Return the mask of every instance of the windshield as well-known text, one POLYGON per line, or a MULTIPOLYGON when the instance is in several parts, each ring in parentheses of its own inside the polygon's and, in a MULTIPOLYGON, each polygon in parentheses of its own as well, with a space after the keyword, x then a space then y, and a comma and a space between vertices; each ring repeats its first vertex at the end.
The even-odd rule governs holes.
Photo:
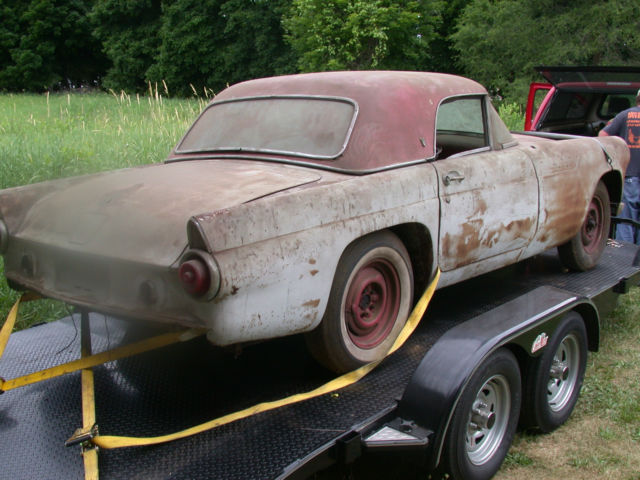
POLYGON ((176 148, 177 153, 226 151, 271 153, 292 155, 318 159, 332 159, 338 157, 344 150, 353 126, 357 111, 356 104, 348 99, 323 97, 282 96, 284 97, 261 97, 234 99, 211 104, 199 117, 176 148))

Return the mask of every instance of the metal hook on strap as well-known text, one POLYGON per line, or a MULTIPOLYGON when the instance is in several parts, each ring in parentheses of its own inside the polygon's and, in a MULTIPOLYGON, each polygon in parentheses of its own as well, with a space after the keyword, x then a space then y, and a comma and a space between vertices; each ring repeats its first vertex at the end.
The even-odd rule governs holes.
POLYGON ((73 434, 70 438, 65 441, 65 446, 69 447, 77 445, 82 445, 83 451, 92 449, 96 449, 99 447, 93 443, 91 440, 99 435, 99 429, 97 424, 95 424, 88 428, 78 428, 73 434))

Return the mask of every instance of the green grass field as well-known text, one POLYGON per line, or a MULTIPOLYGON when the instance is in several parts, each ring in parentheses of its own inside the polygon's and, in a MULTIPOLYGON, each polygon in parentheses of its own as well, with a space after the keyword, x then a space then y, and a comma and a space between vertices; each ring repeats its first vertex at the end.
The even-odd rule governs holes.
MULTIPOLYGON (((162 161, 206 103, 206 99, 166 100, 157 95, 138 97, 109 94, 63 94, 59 95, 0 95, 0 189, 56 178, 162 161)), ((640 388, 637 380, 640 376, 640 288, 621 298, 621 304, 611 317, 603 320, 603 339, 600 353, 591 354, 582 396, 570 421, 552 435, 519 434, 498 479, 584 479, 601 478, 627 480, 640 480, 640 388)), ((40 301, 23 304, 17 330, 32 324, 59 318, 67 314, 67 308, 59 302, 40 301)), ((5 317, 18 295, 7 287, 4 277, 0 276, 0 316, 5 317)), ((522 113, 513 106, 502 106, 499 111, 511 130, 522 129, 522 113)))
MULTIPOLYGON (((185 100, 165 99, 155 93, 148 96, 130 96, 123 94, 0 95, 0 189, 57 178, 128 167, 162 161, 177 142, 207 102, 206 97, 185 100)), ((42 301, 25 304, 21 309, 21 313, 16 329, 22 329, 31 324, 54 319, 66 314, 66 308, 58 302, 42 301)), ((6 314, 17 297, 16 293, 9 290, 3 276, 0 285, 0 312, 6 314)))

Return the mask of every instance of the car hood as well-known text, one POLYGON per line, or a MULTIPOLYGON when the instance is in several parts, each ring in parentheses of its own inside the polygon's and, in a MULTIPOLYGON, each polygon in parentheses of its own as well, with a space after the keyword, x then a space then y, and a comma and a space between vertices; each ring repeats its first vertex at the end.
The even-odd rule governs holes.
POLYGON ((219 211, 277 192, 319 180, 322 176, 316 171, 297 167, 259 162, 224 160, 204 160, 154 165, 49 182, 0 192, 0 213, 7 223, 10 237, 69 250, 159 265, 168 265, 174 262, 187 245, 186 223, 194 215, 219 211))

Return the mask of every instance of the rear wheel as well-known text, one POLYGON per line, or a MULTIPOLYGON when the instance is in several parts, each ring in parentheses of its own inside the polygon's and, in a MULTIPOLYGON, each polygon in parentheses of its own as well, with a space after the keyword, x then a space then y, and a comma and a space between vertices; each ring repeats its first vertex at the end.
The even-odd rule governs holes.
POLYGON ((482 480, 491 478, 498 470, 510 447, 517 425, 521 401, 520 372, 516 358, 511 352, 501 348, 484 361, 472 376, 464 390, 456 408, 447 432, 441 466, 442 473, 448 473, 451 478, 459 480, 482 480))
POLYGON ((558 247, 559 256, 562 262, 567 268, 577 271, 584 271, 595 267, 605 247, 610 227, 611 219, 610 201, 608 191, 603 183, 599 182, 593 197, 588 207, 586 216, 579 232, 568 242, 558 247))
POLYGON ((542 355, 534 360, 529 367, 525 389, 521 422, 523 427, 536 427, 543 432, 551 432, 566 422, 573 410, 577 402, 584 377, 588 352, 586 328, 582 319, 576 312, 570 312, 563 319, 542 355))
POLYGON ((350 245, 341 257, 334 279, 327 308, 320 326, 307 335, 307 342, 312 353, 319 362, 337 372, 345 372, 384 357, 400 332, 410 312, 413 290, 413 279, 410 259, 405 247, 396 235, 387 230, 363 237, 350 245))

